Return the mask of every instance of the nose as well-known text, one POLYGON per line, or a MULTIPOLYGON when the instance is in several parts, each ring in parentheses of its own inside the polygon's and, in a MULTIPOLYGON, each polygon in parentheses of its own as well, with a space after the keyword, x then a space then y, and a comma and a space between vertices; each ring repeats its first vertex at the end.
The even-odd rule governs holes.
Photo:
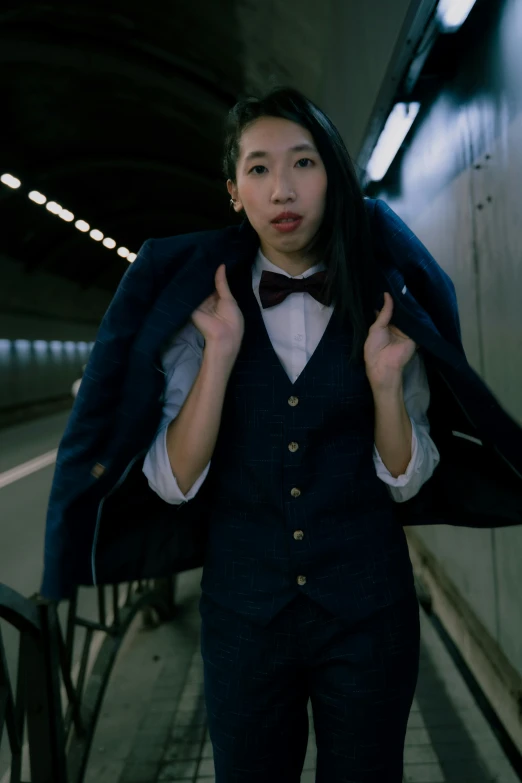
POLYGON ((294 201, 296 197, 295 190, 291 181, 288 177, 283 174, 279 174, 275 180, 271 199, 273 203, 282 204, 294 201))

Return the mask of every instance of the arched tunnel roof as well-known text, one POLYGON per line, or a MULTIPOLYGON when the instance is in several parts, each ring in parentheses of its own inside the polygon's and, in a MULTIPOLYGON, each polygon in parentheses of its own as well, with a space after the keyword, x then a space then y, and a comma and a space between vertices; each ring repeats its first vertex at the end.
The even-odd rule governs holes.
POLYGON ((205 0, 190 2, 99 0, 60 2, 8 2, 0 13, 0 69, 1 125, 0 173, 8 172, 23 183, 17 190, 0 185, 1 237, 0 251, 23 265, 27 273, 44 270, 84 286, 113 291, 128 263, 116 252, 119 246, 136 252, 146 238, 221 226, 232 220, 221 170, 222 125, 227 111, 240 94, 263 91, 270 83, 292 84, 322 104, 334 117, 356 156, 394 45, 412 4, 407 0, 374 0, 366 5, 352 0, 257 0, 205 0), (34 190, 75 215, 68 223, 27 197, 34 190), (116 242, 112 250, 74 227, 79 218, 116 242))

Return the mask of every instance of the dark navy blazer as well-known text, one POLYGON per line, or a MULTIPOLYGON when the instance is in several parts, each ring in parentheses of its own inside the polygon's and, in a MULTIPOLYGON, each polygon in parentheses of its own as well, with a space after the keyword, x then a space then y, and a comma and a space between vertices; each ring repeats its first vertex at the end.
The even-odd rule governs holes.
MULTIPOLYGON (((203 564, 207 510, 210 499, 204 485, 194 500, 179 507, 166 504, 150 489, 142 471, 142 462, 160 423, 164 387, 161 354, 169 339, 190 317, 194 309, 213 291, 215 270, 223 261, 229 271, 238 263, 252 261, 258 247, 258 237, 246 221, 241 226, 147 241, 125 274, 103 320, 59 449, 47 516, 42 596, 58 600, 68 597, 75 585, 111 583, 164 576, 203 564)), ((395 303, 393 322, 420 346, 426 364, 431 392, 429 415, 432 436, 441 454, 440 466, 415 498, 396 506, 397 524, 412 525, 443 523, 475 527, 497 527, 522 524, 522 429, 503 409, 467 361, 461 341, 457 303, 453 284, 423 245, 392 210, 381 200, 366 199, 380 278, 379 291, 390 291, 395 303)))

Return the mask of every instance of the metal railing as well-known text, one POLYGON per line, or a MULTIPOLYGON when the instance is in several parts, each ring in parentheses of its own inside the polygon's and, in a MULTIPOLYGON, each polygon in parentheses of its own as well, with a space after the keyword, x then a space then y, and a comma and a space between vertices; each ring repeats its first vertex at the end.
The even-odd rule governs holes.
POLYGON ((70 600, 63 630, 59 618, 57 604, 36 596, 25 598, 7 586, 0 584, 0 618, 19 632, 18 666, 15 687, 11 681, 0 627, 0 745, 5 729, 11 757, 10 783, 22 783, 24 756, 29 758, 30 783, 82 783, 102 703, 119 648, 134 618, 141 611, 148 626, 173 618, 175 611, 175 576, 168 579, 97 588, 98 620, 93 622, 78 615, 78 590, 70 600), (78 640, 79 628, 84 630, 84 640, 78 640))

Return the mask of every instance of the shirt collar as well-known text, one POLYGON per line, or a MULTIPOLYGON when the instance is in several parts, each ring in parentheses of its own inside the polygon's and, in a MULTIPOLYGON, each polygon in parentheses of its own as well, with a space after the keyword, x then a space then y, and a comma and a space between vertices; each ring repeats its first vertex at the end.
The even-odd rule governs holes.
MULTIPOLYGON (((262 272, 265 270, 281 274, 285 276, 291 277, 291 275, 267 259, 259 248, 258 250, 253 269, 253 282, 254 286, 258 285, 260 281, 262 272)), ((300 275, 294 276, 298 278, 306 278, 319 271, 322 271, 326 269, 324 262, 320 262, 307 270, 300 275)))

